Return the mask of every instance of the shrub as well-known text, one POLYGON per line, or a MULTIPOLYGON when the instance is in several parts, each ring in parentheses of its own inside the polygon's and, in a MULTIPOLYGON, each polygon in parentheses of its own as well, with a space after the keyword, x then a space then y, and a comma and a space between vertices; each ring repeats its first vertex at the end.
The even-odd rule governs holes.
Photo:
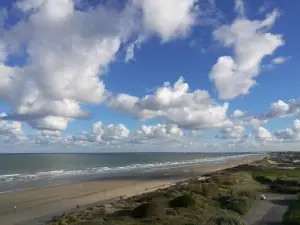
POLYGON ((289 194, 296 194, 300 191, 300 187, 296 186, 291 186, 276 184, 274 184, 270 186, 270 189, 274 192, 289 194))
POLYGON ((259 182, 263 184, 272 184, 273 181, 269 178, 264 176, 255 176, 254 179, 259 182))
POLYGON ((58 224, 59 225, 67 225, 69 224, 65 221, 63 220, 60 220, 58 224))
POLYGON ((229 176, 224 174, 223 175, 219 174, 221 175, 216 175, 212 177, 213 182, 219 185, 221 185, 225 183, 225 182, 229 180, 229 176))
POLYGON ((167 209, 166 212, 167 215, 178 215, 178 211, 177 211, 173 209, 167 209))
POLYGON ((238 191, 236 195, 238 196, 245 197, 246 197, 253 200, 257 199, 258 194, 257 191, 249 190, 240 190, 242 191, 238 191))
POLYGON ((251 200, 250 202, 249 198, 241 196, 237 196, 230 199, 227 203, 225 207, 228 209, 238 213, 242 215, 244 214, 250 209, 251 205, 251 200))
POLYGON ((199 184, 190 184, 187 186, 187 190, 193 193, 198 194, 202 194, 202 186, 199 184))
POLYGON ((163 212, 165 211, 164 208, 160 207, 161 206, 157 203, 152 201, 153 202, 145 203, 144 203, 138 206, 132 210, 132 216, 135 218, 142 218, 154 216, 160 216, 165 213, 163 212))
POLYGON ((214 218, 214 221, 216 225, 246 225, 246 223, 240 218, 235 216, 229 215, 221 215, 223 216, 218 216, 214 218))
POLYGON ((66 218, 69 224, 70 223, 78 221, 77 220, 77 219, 74 215, 70 215, 72 216, 69 216, 66 218))
POLYGON ((109 215, 109 216, 116 217, 127 217, 125 216, 131 217, 132 215, 132 210, 126 209, 120 209, 122 210, 118 210, 109 215))
POLYGON ((274 183, 281 185, 294 186, 298 186, 299 184, 299 180, 297 179, 289 179, 283 178, 279 178, 275 180, 274 183))
POLYGON ((300 225, 300 201, 297 201, 297 202, 291 205, 285 213, 283 217, 282 225, 300 225))
POLYGON ((195 201, 192 195, 188 194, 185 194, 174 198, 169 202, 169 206, 173 208, 182 207, 187 207, 195 205, 195 201))
POLYGON ((217 196, 218 196, 218 185, 214 183, 205 183, 204 185, 203 183, 202 192, 203 196, 207 197, 208 198, 213 198, 217 196))

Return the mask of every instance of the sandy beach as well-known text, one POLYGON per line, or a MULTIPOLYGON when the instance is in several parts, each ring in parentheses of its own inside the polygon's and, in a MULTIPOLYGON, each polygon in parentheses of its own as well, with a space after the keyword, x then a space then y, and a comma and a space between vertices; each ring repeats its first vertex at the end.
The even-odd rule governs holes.
POLYGON ((54 215, 59 215, 63 212, 68 212, 76 210, 76 206, 85 207, 92 205, 99 204, 117 199, 121 196, 131 196, 155 190, 156 189, 166 187, 175 183, 180 180, 186 179, 190 177, 197 176, 221 170, 239 165, 248 163, 262 159, 264 156, 250 156, 242 158, 236 159, 231 159, 223 163, 191 168, 175 168, 140 174, 134 174, 131 176, 119 178, 104 179, 75 183, 43 188, 3 194, 0 195, 0 217, 1 225, 28 225, 43 224, 54 215), (16 210, 13 209, 16 205, 16 210))

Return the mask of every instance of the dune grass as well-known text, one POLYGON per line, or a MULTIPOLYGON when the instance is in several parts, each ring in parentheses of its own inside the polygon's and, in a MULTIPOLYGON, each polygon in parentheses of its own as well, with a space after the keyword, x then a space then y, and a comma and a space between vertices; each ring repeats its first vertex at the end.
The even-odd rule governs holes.
POLYGON ((261 183, 269 186, 270 191, 278 193, 293 194, 297 194, 300 190, 300 170, 299 168, 291 169, 272 168, 268 169, 264 169, 256 170, 252 172, 252 175, 254 179, 261 183))
POLYGON ((283 217, 282 225, 300 225, 300 203, 299 199, 296 203, 292 204, 286 212, 283 217))
POLYGON ((245 225, 240 217, 248 211, 257 196, 257 191, 263 186, 252 179, 250 167, 242 166, 211 174, 207 180, 190 179, 186 182, 163 189, 122 200, 106 205, 91 207, 85 210, 67 215, 63 217, 58 221, 48 223, 52 225, 142 225, 146 224, 163 225, 184 225, 193 225, 206 223, 208 225, 245 225))

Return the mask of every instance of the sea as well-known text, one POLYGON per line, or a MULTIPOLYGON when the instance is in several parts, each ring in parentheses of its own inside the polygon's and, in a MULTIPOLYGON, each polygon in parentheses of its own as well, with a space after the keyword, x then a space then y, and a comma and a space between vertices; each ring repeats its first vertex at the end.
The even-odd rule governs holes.
POLYGON ((147 172, 157 170, 179 167, 191 167, 221 163, 232 158, 238 158, 253 155, 258 155, 258 153, 114 153, 100 154, 93 153, 89 154, 0 154, 0 193, 12 192, 57 185, 75 182, 98 179, 116 176, 125 176, 135 172, 144 173, 147 177, 147 172))

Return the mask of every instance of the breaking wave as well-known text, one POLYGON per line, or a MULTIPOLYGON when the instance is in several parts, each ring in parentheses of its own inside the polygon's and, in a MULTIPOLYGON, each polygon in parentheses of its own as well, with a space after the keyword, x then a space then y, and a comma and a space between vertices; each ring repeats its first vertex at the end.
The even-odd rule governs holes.
POLYGON ((8 174, 0 175, 0 182, 26 181, 43 180, 52 180, 78 176, 91 175, 97 175, 127 171, 144 171, 158 169, 177 167, 184 166, 200 165, 204 163, 216 163, 224 161, 230 159, 235 158, 239 158, 249 156, 249 154, 245 155, 225 156, 218 157, 204 158, 182 161, 163 162, 147 164, 134 164, 125 166, 107 167, 87 168, 75 170, 58 170, 44 171, 33 173, 24 173, 8 174))

